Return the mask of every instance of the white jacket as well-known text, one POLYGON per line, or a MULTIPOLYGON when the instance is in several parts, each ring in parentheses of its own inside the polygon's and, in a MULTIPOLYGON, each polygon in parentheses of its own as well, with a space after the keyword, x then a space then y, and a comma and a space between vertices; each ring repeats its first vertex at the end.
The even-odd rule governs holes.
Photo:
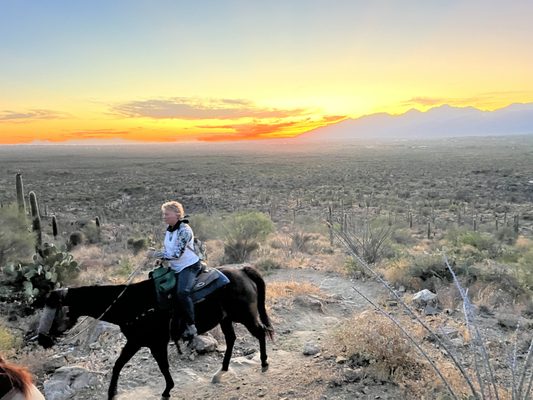
POLYGON ((168 230, 165 235, 164 246, 164 254, 165 258, 171 259, 169 263, 171 268, 176 272, 179 272, 185 268, 190 266, 198 262, 199 258, 194 251, 194 235, 192 230, 188 224, 182 222, 177 230, 172 232, 168 230))

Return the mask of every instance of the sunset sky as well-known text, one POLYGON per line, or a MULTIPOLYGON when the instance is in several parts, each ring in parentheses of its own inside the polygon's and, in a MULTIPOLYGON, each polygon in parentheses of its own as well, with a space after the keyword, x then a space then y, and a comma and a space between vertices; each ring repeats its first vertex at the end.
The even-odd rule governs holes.
POLYGON ((388 1, 280 0, 266 1, 90 0, 0 0, 0 144, 94 140, 174 141, 189 140, 214 141, 293 136, 322 125, 377 112, 402 113, 413 107, 422 110, 443 104, 493 110, 515 103, 533 102, 533 1, 388 1))

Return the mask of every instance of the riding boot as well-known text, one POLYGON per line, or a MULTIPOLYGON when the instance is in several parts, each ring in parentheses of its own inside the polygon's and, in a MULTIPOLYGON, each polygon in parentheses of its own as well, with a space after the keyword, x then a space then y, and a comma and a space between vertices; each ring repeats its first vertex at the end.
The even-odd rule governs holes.
POLYGON ((195 324, 194 306, 192 300, 189 296, 184 296, 179 300, 181 300, 181 304, 184 311, 185 311, 183 315, 186 325, 185 331, 183 332, 182 336, 184 340, 189 340, 193 338, 197 334, 197 330, 195 324))

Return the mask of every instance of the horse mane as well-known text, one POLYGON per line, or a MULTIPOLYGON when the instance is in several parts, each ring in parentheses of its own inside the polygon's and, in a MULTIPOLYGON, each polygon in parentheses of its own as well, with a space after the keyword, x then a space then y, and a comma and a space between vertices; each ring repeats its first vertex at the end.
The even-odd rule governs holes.
POLYGON ((16 365, 5 360, 0 355, 0 396, 2 396, 13 388, 20 390, 26 398, 29 395, 31 387, 33 381, 31 373, 24 367, 16 365))
POLYGON ((78 315, 89 315, 94 314, 97 316, 109 308, 105 314, 104 321, 107 317, 111 318, 110 322, 119 324, 119 321, 134 315, 144 308, 148 308, 155 303, 155 291, 153 284, 150 280, 146 280, 128 285, 99 285, 85 286, 74 288, 70 288, 65 300, 65 304, 74 307, 82 313, 78 315))

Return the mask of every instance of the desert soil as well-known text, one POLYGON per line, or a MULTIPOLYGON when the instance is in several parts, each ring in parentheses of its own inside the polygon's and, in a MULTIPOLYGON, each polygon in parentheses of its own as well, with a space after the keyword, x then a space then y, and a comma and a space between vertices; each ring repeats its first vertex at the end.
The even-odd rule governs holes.
MULTIPOLYGON (((320 288, 320 295, 300 295, 290 299, 282 298, 270 305, 269 312, 276 331, 275 341, 267 344, 270 368, 262 374, 259 359, 258 342, 241 325, 236 325, 237 339, 229 372, 224 377, 221 383, 211 383, 211 378, 221 365, 224 347, 223 336, 217 328, 210 333, 220 342, 216 352, 201 355, 182 345, 183 354, 179 355, 174 345, 169 344, 169 358, 172 375, 176 385, 171 394, 174 399, 337 399, 393 399, 401 396, 401 390, 392 384, 353 376, 347 367, 338 360, 336 355, 329 352, 324 344, 329 338, 333 329, 345 318, 370 307, 351 287, 355 286, 373 300, 384 294, 384 289, 375 282, 354 281, 334 273, 315 270, 277 270, 265 278, 267 283, 280 282, 308 282, 320 288), (316 355, 304 355, 305 345, 316 345, 320 350, 316 355)), ((70 349, 65 345, 56 348, 55 356, 59 365, 79 365, 96 372, 96 383, 78 392, 74 398, 82 400, 105 399, 113 364, 124 342, 122 335, 117 330, 102 336, 99 341, 85 348, 70 349)), ((123 369, 119 382, 119 400, 159 399, 164 387, 164 380, 148 349, 142 349, 123 369)))

